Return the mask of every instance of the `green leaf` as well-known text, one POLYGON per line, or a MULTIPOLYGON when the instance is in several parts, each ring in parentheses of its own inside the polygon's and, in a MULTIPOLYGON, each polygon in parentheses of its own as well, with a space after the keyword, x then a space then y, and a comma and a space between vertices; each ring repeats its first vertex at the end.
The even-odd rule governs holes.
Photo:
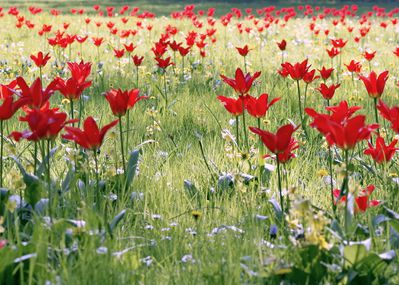
POLYGON ((120 213, 115 216, 109 225, 109 229, 111 233, 111 236, 113 232, 116 227, 123 218, 124 217, 126 213, 126 209, 125 209, 120 212, 120 213))
POLYGON ((51 158, 53 157, 55 153, 58 148, 57 146, 52 149, 51 149, 49 154, 47 154, 44 160, 40 164, 37 171, 37 176, 40 177, 46 169, 46 166, 50 159, 51 158))
POLYGON ((141 151, 137 150, 131 151, 127 167, 126 183, 126 187, 129 188, 136 174, 137 166, 138 166, 139 152, 141 151))
POLYGON ((184 188, 186 191, 186 192, 190 198, 191 198, 195 197, 198 193, 198 191, 196 187, 192 182, 188 180, 184 180, 184 188))
POLYGON ((367 240, 360 242, 353 243, 344 247, 343 255, 345 259, 345 267, 349 267, 356 264, 365 257, 367 256, 369 248, 371 243, 371 239, 367 239, 367 240))
POLYGON ((63 182, 62 183, 61 188, 62 192, 68 192, 70 189, 72 183, 73 183, 75 176, 75 168, 73 167, 71 167, 68 172, 63 182))
POLYGON ((41 199, 42 185, 42 184, 38 177, 34 175, 27 173, 25 169, 20 162, 15 156, 10 157, 14 160, 18 167, 23 177, 23 180, 26 186, 25 192, 24 190, 26 202, 32 206, 33 206, 41 199))
POLYGON ((270 204, 272 205, 278 219, 281 220, 282 220, 283 216, 283 213, 281 208, 280 205, 275 198, 271 198, 269 201, 270 204))

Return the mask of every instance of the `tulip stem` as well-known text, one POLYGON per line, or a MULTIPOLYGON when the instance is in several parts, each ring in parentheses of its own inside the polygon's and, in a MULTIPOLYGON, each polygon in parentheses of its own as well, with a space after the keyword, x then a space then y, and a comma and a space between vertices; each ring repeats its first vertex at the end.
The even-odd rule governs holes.
POLYGON ((95 203, 98 209, 99 209, 100 194, 99 191, 99 169, 98 164, 97 149, 95 149, 93 150, 95 163, 95 168, 96 186, 96 199, 95 203))
POLYGON ((34 143, 34 174, 37 175, 37 166, 38 158, 37 160, 38 150, 38 146, 36 140, 34 143))
POLYGON ((126 178, 126 170, 125 157, 124 150, 123 135, 122 124, 122 120, 120 116, 119 121, 119 125, 120 139, 120 143, 122 159, 122 163, 123 167, 124 175, 126 178))
POLYGON ((334 215, 335 217, 336 215, 336 207, 333 193, 334 189, 333 184, 333 169, 332 165, 333 159, 333 153, 331 147, 331 146, 328 147, 329 157, 329 180, 331 196, 332 207, 334 215))
POLYGON ((165 105, 165 110, 164 110, 166 113, 168 104, 167 89, 166 73, 166 69, 165 68, 163 76, 164 78, 164 89, 165 105))
MULTIPOLYGON (((345 221, 345 228, 348 244, 349 242, 348 228, 349 226, 348 215, 347 211, 348 211, 349 189, 349 159, 348 150, 344 150, 345 160, 345 173, 343 189, 345 194, 346 194, 345 207, 345 211, 344 215, 345 221)), ((344 193, 341 193, 341 197, 343 194, 344 193)))
POLYGON ((280 201, 281 210, 284 216, 284 200, 282 192, 282 188, 280 166, 280 162, 278 156, 278 154, 276 154, 277 169, 278 181, 278 187, 279 191, 280 201))
POLYGON ((242 115, 243 123, 244 134, 246 146, 248 151, 249 151, 249 146, 247 132, 246 125, 245 114, 244 99, 243 102, 243 111, 242 115))
POLYGON ((136 66, 136 88, 139 88, 139 66, 136 66))
POLYGON ((53 219, 53 215, 52 211, 53 203, 53 198, 51 186, 50 166, 50 151, 51 153, 50 147, 51 143, 50 140, 47 140, 47 163, 46 172, 48 188, 49 202, 49 215, 51 222, 53 219))
MULTIPOLYGON (((377 98, 374 98, 374 106, 375 120, 378 125, 379 123, 378 117, 377 104, 377 98)), ((378 136, 380 133, 379 127, 378 126, 377 130, 378 136)))
POLYGON ((244 58, 244 70, 246 74, 247 72, 247 67, 246 56, 242 57, 244 58))
POLYGON ((236 141, 238 149, 240 147, 239 142, 240 141, 239 138, 239 116, 236 116, 236 125, 235 123, 236 127, 236 141))

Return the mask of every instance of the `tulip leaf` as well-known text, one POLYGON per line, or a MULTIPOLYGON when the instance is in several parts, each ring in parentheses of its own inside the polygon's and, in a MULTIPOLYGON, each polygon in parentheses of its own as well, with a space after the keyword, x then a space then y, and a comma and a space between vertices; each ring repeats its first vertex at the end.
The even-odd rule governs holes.
POLYGON ((38 177, 34 175, 27 173, 25 169, 20 162, 17 157, 12 156, 11 158, 14 160, 18 167, 23 177, 23 180, 26 186, 26 188, 24 192, 27 203, 33 206, 40 200, 41 196, 42 184, 38 177))
POLYGON ((109 225, 109 229, 111 234, 111 236, 113 232, 116 227, 124 217, 126 213, 126 209, 123 210, 115 216, 109 225))
POLYGON ((54 155, 58 148, 57 146, 50 150, 50 154, 49 152, 44 159, 40 164, 37 171, 37 176, 40 177, 41 177, 46 169, 47 165, 49 161, 54 155))
POLYGON ((367 255, 367 249, 365 245, 361 243, 353 243, 355 244, 351 244, 344 247, 343 255, 345 259, 345 267, 349 267, 352 266, 356 264, 367 255))
POLYGON ((279 203, 277 201, 274 197, 270 199, 269 202, 272 205, 278 219, 281 220, 283 217, 283 213, 279 203))
POLYGON ((127 167, 126 182, 126 187, 129 188, 136 174, 137 167, 138 165, 139 155, 140 151, 136 149, 130 153, 130 155, 127 167))
POLYGON ((74 181, 75 175, 75 168, 73 167, 71 167, 68 172, 63 182, 62 183, 61 188, 62 192, 68 192, 70 190, 72 182, 74 181))

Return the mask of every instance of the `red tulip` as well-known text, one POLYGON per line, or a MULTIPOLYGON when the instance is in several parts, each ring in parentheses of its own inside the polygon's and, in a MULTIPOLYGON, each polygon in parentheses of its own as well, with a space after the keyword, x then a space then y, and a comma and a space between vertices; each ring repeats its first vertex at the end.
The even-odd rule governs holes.
POLYGON ((315 71, 314 69, 312 70, 307 72, 303 78, 303 79, 306 84, 310 84, 311 83, 315 80, 321 77, 317 76, 315 76, 316 69, 315 71))
POLYGON ((363 54, 363 57, 368 61, 370 61, 375 57, 376 51, 372 52, 368 53, 370 52, 365 51, 363 54))
POLYGON ((222 103, 226 110, 231 114, 235 116, 238 116, 242 114, 244 110, 245 106, 245 99, 247 99, 243 96, 239 96, 237 99, 225 97, 226 96, 217 96, 218 100, 222 103))
POLYGON ((109 103, 109 104, 114 115, 119 117, 124 116, 129 109, 133 108, 135 104, 139 101, 143 99, 147 99, 149 96, 139 96, 139 89, 135 89, 122 91, 121 89, 111 89, 110 91, 106 92, 105 97, 109 103))
POLYGON ((13 95, 14 94, 13 90, 17 85, 17 80, 13 80, 8 84, 0 84, 0 99, 4 99, 8 97, 13 95))
POLYGON ((308 61, 307 59, 300 63, 296 63, 293 65, 290 63, 286 62, 281 64, 282 68, 286 70, 293 80, 302 80, 308 71, 310 67, 310 65, 308 65, 308 61))
POLYGON ((67 120, 67 114, 62 112, 58 112, 59 108, 49 109, 49 102, 47 102, 42 108, 38 109, 32 109, 26 110, 27 113, 25 117, 20 117, 20 121, 28 122, 29 129, 22 132, 12 132, 10 136, 11 137, 18 141, 22 138, 26 139, 30 141, 49 140, 53 140, 59 133, 66 124, 77 122, 79 120, 67 120))
POLYGON ((236 47, 237 50, 240 55, 244 57, 247 56, 250 50, 248 47, 248 45, 243 46, 245 47, 239 48, 241 47, 236 47))
POLYGON ((20 108, 25 105, 26 101, 27 100, 22 98, 16 101, 15 102, 13 96, 9 96, 4 98, 1 106, 0 107, 0 120, 3 121, 10 119, 18 110, 20 108))
POLYGON ((175 41, 169 43, 169 47, 175 52, 177 52, 181 46, 182 44, 183 43, 178 43, 175 41))
POLYGON ((233 88, 240 96, 242 96, 248 93, 255 79, 257 79, 261 74, 261 72, 255 72, 253 76, 251 76, 248 72, 244 77, 244 75, 243 71, 239 68, 237 68, 235 74, 235 78, 229 78, 223 75, 220 75, 223 81, 233 88))
POLYGON ((86 36, 78 36, 80 35, 76 36, 76 41, 77 39, 78 43, 83 44, 88 38, 87 34, 86 36))
POLYGON ((57 83, 55 87, 55 90, 57 90, 66 98, 70 100, 74 100, 79 99, 84 90, 91 86, 91 81, 80 83, 74 78, 73 77, 66 80, 65 80, 58 77, 55 79, 57 83))
POLYGON ((181 46, 178 50, 181 56, 184 57, 190 52, 191 47, 189 47, 185 48, 181 46))
POLYGON ((330 146, 335 145, 343 150, 353 149, 357 143, 363 140, 367 140, 370 136, 373 130, 378 128, 377 124, 366 125, 365 122, 366 117, 363 115, 352 116, 355 111, 359 109, 359 107, 348 108, 347 102, 343 101, 338 106, 325 108, 334 114, 331 115, 321 114, 310 108, 305 109, 306 113, 315 120, 309 125, 315 128, 326 137, 327 142, 330 146))
POLYGON ((318 90, 320 92, 324 99, 328 100, 332 99, 335 93, 335 90, 340 87, 340 84, 335 85, 333 84, 330 86, 325 85, 327 84, 322 83, 319 88, 316 88, 316 90, 318 90))
POLYGON ((364 154, 369 155, 372 157, 375 162, 380 164, 386 162, 390 161, 396 152, 399 148, 395 147, 398 141, 399 140, 395 139, 388 145, 385 144, 384 138, 383 138, 379 136, 376 140, 375 147, 369 142, 368 143, 369 148, 365 150, 364 149, 364 154))
POLYGON ((32 54, 30 57, 34 62, 36 66, 40 68, 40 67, 44 67, 47 63, 50 58, 51 58, 48 52, 46 55, 43 55, 43 52, 40 51, 36 56, 32 54))
POLYGON ((362 67, 361 63, 354 60, 350 60, 352 61, 347 65, 346 63, 345 65, 347 68, 349 72, 356 73, 360 73, 362 67))
POLYGON ((156 57, 155 59, 157 62, 158 67, 164 70, 169 66, 174 64, 175 63, 171 62, 171 58, 169 57, 165 58, 167 59, 161 59, 163 58, 156 57))
POLYGON ((279 98, 275 98, 270 101, 270 104, 268 101, 268 94, 264 93, 265 94, 260 95, 258 99, 249 95, 246 98, 245 102, 246 108, 249 114, 254 117, 257 118, 261 118, 265 116, 269 108, 281 99, 279 98))
POLYGON ((68 62, 67 64, 72 76, 79 84, 83 84, 90 75, 91 71, 91 64, 90 62, 86 62, 86 64, 83 60, 79 63, 73 62, 68 62))
MULTIPOLYGON (((370 185, 361 191, 359 195, 355 197, 356 208, 355 209, 355 213, 359 212, 365 212, 369 207, 373 207, 377 206, 381 204, 381 202, 377 200, 370 200, 369 202, 369 197, 373 192, 375 190, 375 186, 374 185, 370 185)), ((338 200, 340 198, 339 202, 341 203, 345 203, 346 199, 345 195, 341 197, 341 193, 339 189, 335 189, 333 192, 334 197, 338 200)))
POLYGON ((380 98, 384 90, 386 82, 388 78, 388 71, 385 71, 378 75, 378 79, 376 74, 373 70, 369 75, 368 77, 360 75, 359 77, 363 82, 367 90, 369 96, 373 98, 380 98))
POLYGON ((100 130, 94 118, 90 116, 84 122, 82 130, 78 128, 74 127, 68 127, 70 126, 65 127, 66 134, 61 137, 67 140, 73 141, 79 145, 83 148, 89 150, 98 150, 103 143, 104 138, 107 132, 119 122, 119 120, 112 121, 112 122, 106 125, 100 130))
POLYGON ((287 44, 286 40, 283 39, 281 42, 277 42, 278 48, 282 51, 286 50, 286 46, 287 44))
POLYGON ((393 52, 398 58, 399 56, 399 47, 396 47, 396 48, 393 52))
POLYGON ((318 70, 323 80, 327 80, 331 75, 334 70, 334 68, 331 68, 327 69, 323 66, 321 70, 318 70))
POLYGON ((114 52, 115 57, 120 58, 122 58, 124 55, 125 51, 124 49, 120 49, 120 50, 114 48, 113 50, 114 52))
POLYGON ((42 83, 40 78, 38 78, 34 81, 30 87, 27 85, 26 81, 21 77, 16 78, 20 91, 14 91, 14 93, 25 100, 27 105, 31 108, 36 108, 38 109, 44 106, 48 101, 51 96, 55 91, 57 82, 53 80, 44 91, 42 88, 42 83))
POLYGON ((138 57, 140 56, 135 55, 132 57, 134 65, 137 67, 141 65, 144 59, 144 56, 138 57))
POLYGON ((128 44, 130 45, 124 44, 124 45, 126 52, 131 53, 136 49, 136 46, 133 45, 133 43, 128 44))
POLYGON ((152 49, 152 50, 156 58, 160 58, 164 55, 167 50, 167 46, 166 43, 159 41, 158 43, 157 41, 152 49))
POLYGON ((340 55, 340 50, 337 48, 334 47, 332 48, 329 50, 330 49, 326 49, 327 52, 329 57, 332 58, 336 57, 339 53, 340 55))
POLYGON ((377 108, 379 111, 382 117, 391 122, 391 127, 395 133, 399 134, 399 106, 395 106, 391 108, 390 108, 380 99, 378 103, 377 108))
POLYGON ((101 37, 92 37, 93 44, 98 47, 102 45, 104 39, 101 37))
POLYGON ((345 46, 347 42, 348 41, 343 41, 343 39, 331 39, 331 44, 332 44, 334 48, 341 48, 345 47, 345 46))
POLYGON ((272 153, 276 154, 283 153, 289 149, 292 139, 292 135, 296 129, 292 124, 288 124, 281 127, 277 130, 276 134, 263 130, 254 127, 250 127, 250 130, 254 133, 260 136, 263 143, 272 153))

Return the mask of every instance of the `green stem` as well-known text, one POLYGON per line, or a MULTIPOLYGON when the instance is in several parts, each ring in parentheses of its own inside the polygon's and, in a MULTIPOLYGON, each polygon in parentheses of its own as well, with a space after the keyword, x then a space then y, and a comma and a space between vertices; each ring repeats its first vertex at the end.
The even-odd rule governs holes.
POLYGON ((240 148, 239 141, 240 143, 239 136, 239 116, 236 116, 236 125, 235 123, 236 127, 236 137, 237 147, 240 148))
POLYGON ((165 113, 167 110, 168 102, 167 89, 166 74, 166 70, 165 68, 163 76, 164 78, 164 88, 165 104, 165 111, 164 109, 165 113))
POLYGON ((299 80, 295 81, 297 82, 297 87, 298 99, 299 109, 301 124, 303 121, 302 109, 301 98, 301 94, 299 80))
POLYGON ((278 154, 276 154, 277 168, 278 181, 278 185, 280 200, 280 204, 283 215, 284 215, 284 200, 282 192, 281 174, 280 169, 280 162, 278 156, 278 154))
POLYGON ((47 163, 46 172, 48 189, 49 201, 49 214, 51 222, 53 219, 53 215, 52 211, 53 205, 53 198, 51 186, 50 166, 50 147, 51 143, 50 140, 47 140, 47 163))
MULTIPOLYGON (((348 233, 349 229, 349 224, 347 211, 348 211, 349 190, 349 159, 348 150, 344 150, 345 160, 345 170, 344 185, 343 189, 345 194, 346 194, 345 207, 345 215, 344 213, 345 221, 345 228, 348 244, 349 242, 349 237, 348 233)), ((343 194, 342 192, 341 195, 343 194)))
POLYGON ((246 126, 245 114, 244 101, 243 102, 243 111, 242 116, 243 122, 243 126, 245 141, 246 146, 248 151, 249 151, 249 145, 246 126))
POLYGON ((96 199, 95 203, 98 209, 99 209, 100 196, 99 187, 99 169, 98 164, 97 149, 94 149, 93 152, 94 152, 95 168, 96 186, 96 199))
MULTIPOLYGON (((374 98, 374 106, 375 120, 378 125, 379 123, 378 115, 377 106, 377 98, 374 98)), ((378 136, 380 133, 379 126, 377 130, 378 136)))
POLYGON ((124 172, 124 176, 126 176, 126 170, 125 157, 124 150, 123 135, 122 124, 122 120, 120 116, 119 118, 119 125, 120 139, 120 143, 122 159, 122 163, 124 172))

